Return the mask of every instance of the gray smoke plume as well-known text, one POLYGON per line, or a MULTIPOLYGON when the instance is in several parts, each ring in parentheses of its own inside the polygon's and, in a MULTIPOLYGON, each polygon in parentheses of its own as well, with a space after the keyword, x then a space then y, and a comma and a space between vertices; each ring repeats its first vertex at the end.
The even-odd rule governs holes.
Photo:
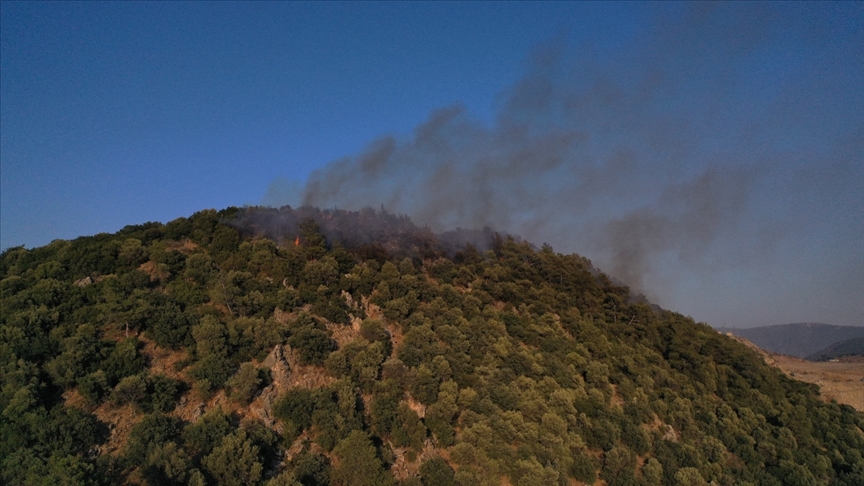
POLYGON ((311 175, 303 193, 303 204, 348 209, 383 206, 437 232, 453 228, 489 228, 518 235, 536 243, 549 242, 557 251, 582 253, 607 272, 655 299, 680 276, 670 269, 688 266, 694 273, 752 265, 772 254, 780 241, 809 234, 819 214, 833 204, 860 204, 862 138, 860 85, 862 38, 842 45, 833 41, 838 27, 860 32, 860 27, 834 25, 838 8, 857 9, 850 5, 697 5, 657 13, 653 29, 633 39, 628 46, 609 51, 557 41, 536 50, 526 75, 500 97, 501 107, 492 125, 474 120, 460 104, 436 110, 407 137, 387 136, 372 142, 362 154, 335 161, 311 175), (831 182, 836 200, 825 205, 799 186, 808 173, 831 182), (843 74, 848 62, 856 63, 857 74, 843 74))

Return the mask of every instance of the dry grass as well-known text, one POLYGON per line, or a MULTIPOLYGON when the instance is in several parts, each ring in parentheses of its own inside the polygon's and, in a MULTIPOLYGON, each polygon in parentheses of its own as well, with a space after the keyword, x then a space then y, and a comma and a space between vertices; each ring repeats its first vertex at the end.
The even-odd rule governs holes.
POLYGON ((835 400, 839 403, 850 405, 860 412, 864 412, 864 358, 860 357, 850 358, 842 358, 836 362, 812 362, 797 358, 783 355, 772 355, 776 366, 789 376, 799 380, 819 386, 822 398, 827 401, 835 400))
POLYGON ((792 378, 819 386, 822 399, 828 402, 835 400, 839 403, 851 406, 860 412, 864 412, 864 357, 857 357, 843 358, 833 362, 813 362, 794 357, 767 352, 746 339, 726 334, 760 354, 768 365, 776 367, 792 378))
POLYGON ((128 404, 120 407, 115 407, 107 401, 93 411, 93 414, 101 421, 109 425, 110 431, 110 435, 107 441, 101 448, 101 453, 115 455, 121 453, 127 441, 132 428, 143 418, 143 414, 132 404, 128 404))

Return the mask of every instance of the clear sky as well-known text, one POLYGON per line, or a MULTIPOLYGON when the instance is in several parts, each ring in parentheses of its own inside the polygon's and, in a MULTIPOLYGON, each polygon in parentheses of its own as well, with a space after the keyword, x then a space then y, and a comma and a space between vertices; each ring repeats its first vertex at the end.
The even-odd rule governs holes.
POLYGON ((744 327, 808 321, 844 325, 864 324, 864 3, 570 3, 556 2, 400 3, 1 2, 0 17, 0 247, 41 245, 148 221, 166 221, 207 208, 262 204, 314 204, 327 208, 385 207, 436 229, 487 225, 566 252, 578 252, 663 306, 715 325, 744 327))

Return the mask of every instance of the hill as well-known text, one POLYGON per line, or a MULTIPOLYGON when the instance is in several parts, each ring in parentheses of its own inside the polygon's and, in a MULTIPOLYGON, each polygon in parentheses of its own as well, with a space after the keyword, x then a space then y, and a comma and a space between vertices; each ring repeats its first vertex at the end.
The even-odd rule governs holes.
POLYGON ((834 343, 824 349, 810 355, 806 359, 813 361, 825 361, 836 358, 852 356, 859 356, 864 357, 864 336, 834 343))
POLYGON ((718 328, 718 331, 725 333, 730 332, 738 336, 746 338, 761 348, 774 353, 778 353, 801 358, 805 358, 835 343, 858 337, 864 337, 864 327, 846 326, 840 326, 817 323, 796 323, 750 328, 718 328))
POLYGON ((403 218, 369 210, 357 213, 288 208, 207 210, 165 224, 149 223, 33 249, 12 248, 0 255, 0 473, 4 484, 496 485, 604 484, 611 485, 860 485, 864 480, 864 416, 847 406, 821 401, 816 387, 789 378, 742 344, 684 316, 649 304, 592 267, 589 260, 486 231, 435 235, 403 218))

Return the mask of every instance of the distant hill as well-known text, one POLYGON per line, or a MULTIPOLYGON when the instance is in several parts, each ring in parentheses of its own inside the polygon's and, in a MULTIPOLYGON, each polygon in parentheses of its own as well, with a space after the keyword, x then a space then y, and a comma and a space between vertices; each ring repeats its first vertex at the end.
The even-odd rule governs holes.
POLYGON ((742 329, 734 328, 718 328, 722 333, 730 332, 735 335, 746 338, 761 348, 771 352, 804 358, 819 352, 836 343, 854 338, 864 337, 864 327, 841 326, 817 323, 795 323, 789 324, 742 329))
POLYGON ((830 359, 851 356, 864 356, 864 337, 858 337, 835 343, 818 352, 809 355, 806 359, 813 361, 825 361, 830 359))

